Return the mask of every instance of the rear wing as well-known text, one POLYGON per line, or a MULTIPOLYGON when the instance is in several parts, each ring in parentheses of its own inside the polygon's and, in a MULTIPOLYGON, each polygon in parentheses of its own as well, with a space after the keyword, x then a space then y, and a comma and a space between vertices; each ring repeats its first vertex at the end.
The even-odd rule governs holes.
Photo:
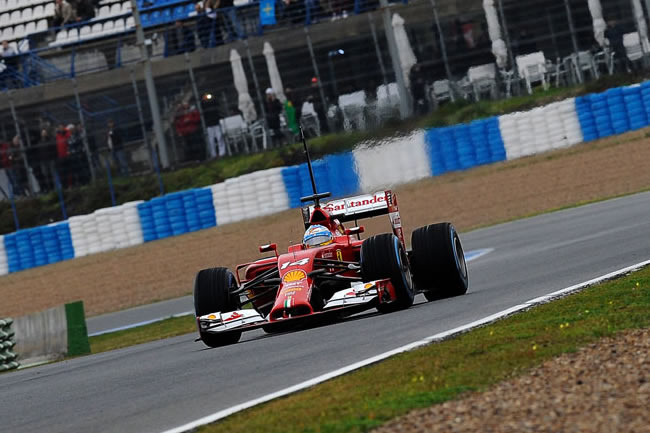
MULTIPOLYGON (((331 201, 321 205, 321 209, 327 212, 333 219, 337 219, 341 222, 355 221, 362 219, 389 214, 391 225, 395 234, 404 245, 404 241, 396 195, 390 190, 386 190, 377 192, 373 194, 368 194, 331 201)), ((310 206, 301 208, 305 227, 309 227, 310 222, 315 206, 310 206)))

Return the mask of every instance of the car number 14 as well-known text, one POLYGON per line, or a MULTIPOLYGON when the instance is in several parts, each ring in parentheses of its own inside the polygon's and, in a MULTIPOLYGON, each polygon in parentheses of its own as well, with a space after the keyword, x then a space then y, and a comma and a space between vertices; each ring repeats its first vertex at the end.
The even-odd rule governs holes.
POLYGON ((307 258, 306 258, 293 262, 286 262, 282 265, 281 265, 280 269, 283 270, 291 266, 301 266, 305 265, 310 262, 308 261, 311 259, 307 258))

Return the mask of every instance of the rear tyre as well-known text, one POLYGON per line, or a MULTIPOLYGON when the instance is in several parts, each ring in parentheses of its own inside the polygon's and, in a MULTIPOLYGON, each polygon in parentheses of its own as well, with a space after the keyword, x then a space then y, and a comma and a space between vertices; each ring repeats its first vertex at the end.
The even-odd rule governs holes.
MULTIPOLYGON (((239 307, 238 296, 232 294, 237 288, 237 282, 232 272, 228 268, 218 268, 206 269, 199 271, 195 278, 194 289, 194 300, 195 312, 197 317, 208 314, 219 312, 223 313, 237 310, 239 307)), ((232 331, 222 334, 203 332, 199 328, 199 333, 202 341, 209 347, 217 347, 236 343, 241 338, 242 331, 232 331)))
POLYGON ((386 313, 408 308, 413 304, 415 291, 413 287, 407 254, 398 238, 392 234, 380 234, 364 240, 361 247, 361 274, 364 281, 370 281, 389 278, 396 291, 396 300, 386 304, 379 304, 377 308, 379 312, 386 313))
POLYGON ((468 287, 468 273, 463 250, 459 237, 452 223, 445 222, 426 226, 417 229, 412 233, 411 244, 412 248, 411 259, 411 266, 413 273, 413 280, 418 291, 423 291, 427 300, 431 301, 466 294, 468 287))

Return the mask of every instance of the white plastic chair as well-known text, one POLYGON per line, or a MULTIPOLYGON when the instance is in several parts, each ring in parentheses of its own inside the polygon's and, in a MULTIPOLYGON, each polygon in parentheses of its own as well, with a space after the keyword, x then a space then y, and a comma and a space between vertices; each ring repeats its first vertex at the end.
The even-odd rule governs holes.
POLYGON ((640 40, 638 32, 626 33, 628 34, 623 35, 623 44, 626 50, 627 57, 631 61, 636 61, 642 58, 644 49, 646 53, 650 53, 650 45, 647 39, 643 41, 643 49, 641 46, 640 40))
POLYGON ((66 43, 70 43, 77 42, 79 39, 79 28, 75 27, 76 28, 69 29, 67 38, 66 43))
POLYGON ((13 27, 7 27, 3 30, 2 35, 2 39, 5 40, 9 40, 13 39, 13 27))
POLYGON ((125 28, 125 22, 123 18, 120 18, 114 21, 114 26, 113 33, 120 33, 124 32, 125 28))
POLYGON ((348 131, 355 127, 359 130, 365 130, 366 126, 366 120, 365 109, 367 105, 366 100, 366 96, 364 91, 359 91, 348 94, 340 95, 338 99, 338 105, 343 114, 343 125, 345 130, 348 131))
POLYGON ((79 32, 79 38, 80 40, 84 40, 89 38, 91 34, 91 26, 89 25, 86 25, 82 26, 79 32))
POLYGON ((102 35, 103 27, 103 23, 94 23, 91 28, 91 30, 90 34, 87 38, 92 38, 101 36, 102 35))
POLYGON ((24 36, 28 36, 36 32, 36 22, 34 21, 30 21, 25 25, 24 36))
POLYGON ((124 14, 131 12, 132 8, 131 4, 128 0, 127 2, 122 3, 121 9, 121 13, 124 14))
POLYGON ((10 23, 10 14, 8 13, 2 13, 0 16, 0 26, 4 26, 10 23))
POLYGON ((127 30, 135 27, 134 21, 134 17, 133 16, 129 16, 126 20, 125 26, 127 30))
POLYGON ((532 94, 532 85, 535 83, 542 83, 544 89, 548 89, 548 84, 546 78, 546 60, 542 51, 536 52, 516 57, 516 62, 519 74, 525 81, 528 92, 532 94))
POLYGON ((38 21, 36 25, 36 32, 39 33, 47 30, 48 27, 46 19, 42 19, 38 21))
POLYGON ((108 35, 113 33, 114 31, 114 21, 110 20, 105 22, 104 23, 102 29, 102 35, 108 35))
POLYGON ((115 3, 111 5, 110 10, 110 16, 114 16, 122 14, 122 7, 121 3, 115 3))
POLYGON ((248 149, 248 127, 242 115, 238 114, 224 118, 220 120, 221 129, 226 140, 227 154, 232 155, 236 154, 235 152, 239 150, 237 145, 243 143, 245 151, 248 149))
POLYGON ((21 15, 21 20, 23 23, 28 21, 32 20, 32 8, 24 8, 21 15))
POLYGON ((46 3, 44 7, 44 13, 43 17, 50 17, 54 15, 55 6, 53 1, 49 3, 46 3))
POLYGON ((106 17, 110 15, 110 6, 106 5, 99 7, 99 9, 97 15, 98 18, 101 18, 106 17))
POLYGON ((14 39, 19 39, 25 36, 25 25, 23 24, 19 24, 14 27, 13 36, 14 39))
POLYGON ((67 33, 68 33, 66 29, 63 29, 58 32, 57 33, 54 41, 49 44, 51 46, 57 46, 65 44, 67 40, 67 33))
POLYGON ((37 20, 42 18, 44 15, 44 6, 41 4, 39 4, 34 7, 32 11, 32 19, 33 19, 37 20))
POLYGON ((472 85, 473 90, 476 100, 479 100, 481 95, 488 92, 492 98, 496 98, 496 92, 497 88, 496 83, 496 67, 494 63, 491 63, 469 67, 467 75, 469 81, 472 85))
POLYGON ((434 81, 430 89, 430 93, 432 101, 434 106, 438 107, 442 101, 449 101, 454 102, 455 100, 452 89, 450 81, 446 79, 434 81))
POLYGON ((11 12, 10 17, 10 22, 15 24, 21 21, 21 11, 19 10, 15 10, 11 12))

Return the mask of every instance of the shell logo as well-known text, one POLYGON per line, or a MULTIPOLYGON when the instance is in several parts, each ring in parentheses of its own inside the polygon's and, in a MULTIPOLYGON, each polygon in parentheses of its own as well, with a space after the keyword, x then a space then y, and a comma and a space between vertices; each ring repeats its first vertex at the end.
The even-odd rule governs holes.
POLYGON ((306 279, 306 273, 302 270, 294 270, 287 272, 283 277, 283 282, 286 283, 300 281, 306 279))

